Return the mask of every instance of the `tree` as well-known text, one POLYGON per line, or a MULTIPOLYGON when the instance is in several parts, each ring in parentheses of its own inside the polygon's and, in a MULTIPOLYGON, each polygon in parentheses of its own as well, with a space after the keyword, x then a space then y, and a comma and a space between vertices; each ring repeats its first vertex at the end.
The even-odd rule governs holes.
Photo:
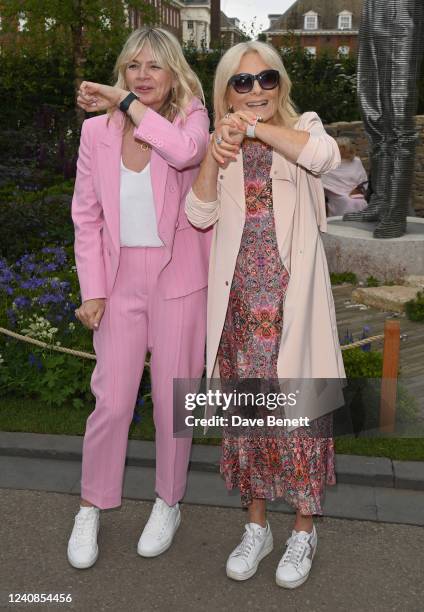
MULTIPOLYGON (((72 65, 74 91, 78 89, 82 80, 86 78, 85 69, 88 56, 104 54, 116 56, 129 32, 128 12, 131 8, 139 11, 144 24, 154 23, 157 17, 155 8, 141 0, 126 2, 114 0, 42 0, 9 0, 2 8, 3 54, 10 55, 18 53, 25 56, 29 62, 33 58, 55 54, 59 57, 69 57, 72 65)), ((80 123, 84 118, 84 110, 76 108, 77 117, 80 123)))

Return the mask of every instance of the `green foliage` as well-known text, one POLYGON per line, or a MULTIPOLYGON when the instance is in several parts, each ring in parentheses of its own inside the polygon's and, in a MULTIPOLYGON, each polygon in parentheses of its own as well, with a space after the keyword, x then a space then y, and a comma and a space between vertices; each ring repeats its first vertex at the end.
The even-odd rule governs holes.
MULTIPOLYGON (((342 351, 348 384, 344 392, 346 404, 350 412, 354 430, 357 434, 378 428, 381 396, 381 383, 383 359, 381 353, 374 351, 362 351, 359 347, 342 351)), ((420 410, 415 397, 413 397, 399 378, 397 389, 396 412, 396 433, 414 433, 417 424, 420 410)))
POLYGON ((337 121, 349 121, 360 120, 360 115, 356 92, 356 57, 337 58, 334 50, 330 49, 324 51, 316 57, 305 52, 301 47, 298 41, 294 41, 288 37, 285 49, 282 57, 293 86, 291 96, 300 112, 311 111, 316 111, 324 123, 329 123, 337 121))
POLYGON ((418 291, 416 297, 416 298, 406 302, 405 307, 405 311, 407 316, 410 320, 420 322, 424 322, 424 291, 418 291))
POLYGON ((376 287, 380 285, 380 284, 379 280, 375 277, 371 275, 372 276, 368 276, 366 280, 366 286, 369 287, 376 287))
POLYGON ((25 192, 18 188, 4 187, 0 192, 0 257, 4 257, 10 261, 14 261, 26 252, 36 252, 47 246, 53 244, 72 245, 74 238, 74 233, 70 208, 73 189, 73 181, 62 182, 58 185, 37 192, 25 192))
POLYGON ((340 273, 332 273, 330 274, 331 284, 334 285, 339 285, 345 283, 353 284, 357 284, 357 277, 355 273, 349 272, 344 272, 340 273))
POLYGON ((376 351, 364 351, 360 347, 344 350, 342 353, 347 378, 377 378, 382 376, 382 354, 376 351))

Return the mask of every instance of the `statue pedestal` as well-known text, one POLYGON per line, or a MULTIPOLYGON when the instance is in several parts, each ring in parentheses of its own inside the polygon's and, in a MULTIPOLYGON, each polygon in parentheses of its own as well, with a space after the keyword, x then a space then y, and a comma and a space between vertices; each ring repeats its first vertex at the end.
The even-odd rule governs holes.
POLYGON ((327 232, 321 233, 330 272, 354 272, 360 280, 365 280, 369 276, 375 276, 379 281, 391 282, 401 282, 406 275, 424 275, 424 218, 414 217, 407 217, 407 233, 402 237, 387 239, 375 239, 372 234, 378 222, 359 222, 355 221, 343 222, 341 216, 327 218, 328 228, 327 232))

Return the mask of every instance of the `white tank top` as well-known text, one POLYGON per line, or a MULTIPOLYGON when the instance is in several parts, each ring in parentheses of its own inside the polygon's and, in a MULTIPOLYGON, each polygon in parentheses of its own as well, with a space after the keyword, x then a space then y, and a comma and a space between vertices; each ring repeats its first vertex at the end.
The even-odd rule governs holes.
POLYGON ((120 245, 127 247, 161 247, 163 243, 158 234, 156 214, 151 183, 150 163, 140 172, 133 171, 125 167, 121 157, 120 208, 120 245))

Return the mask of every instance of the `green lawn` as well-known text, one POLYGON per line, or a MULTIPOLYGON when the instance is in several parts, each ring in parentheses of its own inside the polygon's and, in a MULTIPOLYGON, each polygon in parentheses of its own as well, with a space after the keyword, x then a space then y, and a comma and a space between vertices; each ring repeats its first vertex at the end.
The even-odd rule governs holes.
MULTIPOLYGON (((8 431, 42 433, 74 435, 84 435, 86 418, 94 408, 93 404, 83 409, 76 409, 69 406, 59 407, 49 406, 35 400, 26 400, 10 397, 6 399, 0 399, 0 431, 8 431)), ((343 454, 349 454, 386 457, 398 460, 407 460, 424 461, 424 438, 350 438, 336 439, 336 452, 343 454)), ((129 435, 131 439, 154 440, 154 428, 152 418, 151 408, 146 407, 139 411, 142 419, 140 423, 131 425, 129 435)), ((219 439, 200 439, 195 442, 206 444, 219 444, 219 439)))

